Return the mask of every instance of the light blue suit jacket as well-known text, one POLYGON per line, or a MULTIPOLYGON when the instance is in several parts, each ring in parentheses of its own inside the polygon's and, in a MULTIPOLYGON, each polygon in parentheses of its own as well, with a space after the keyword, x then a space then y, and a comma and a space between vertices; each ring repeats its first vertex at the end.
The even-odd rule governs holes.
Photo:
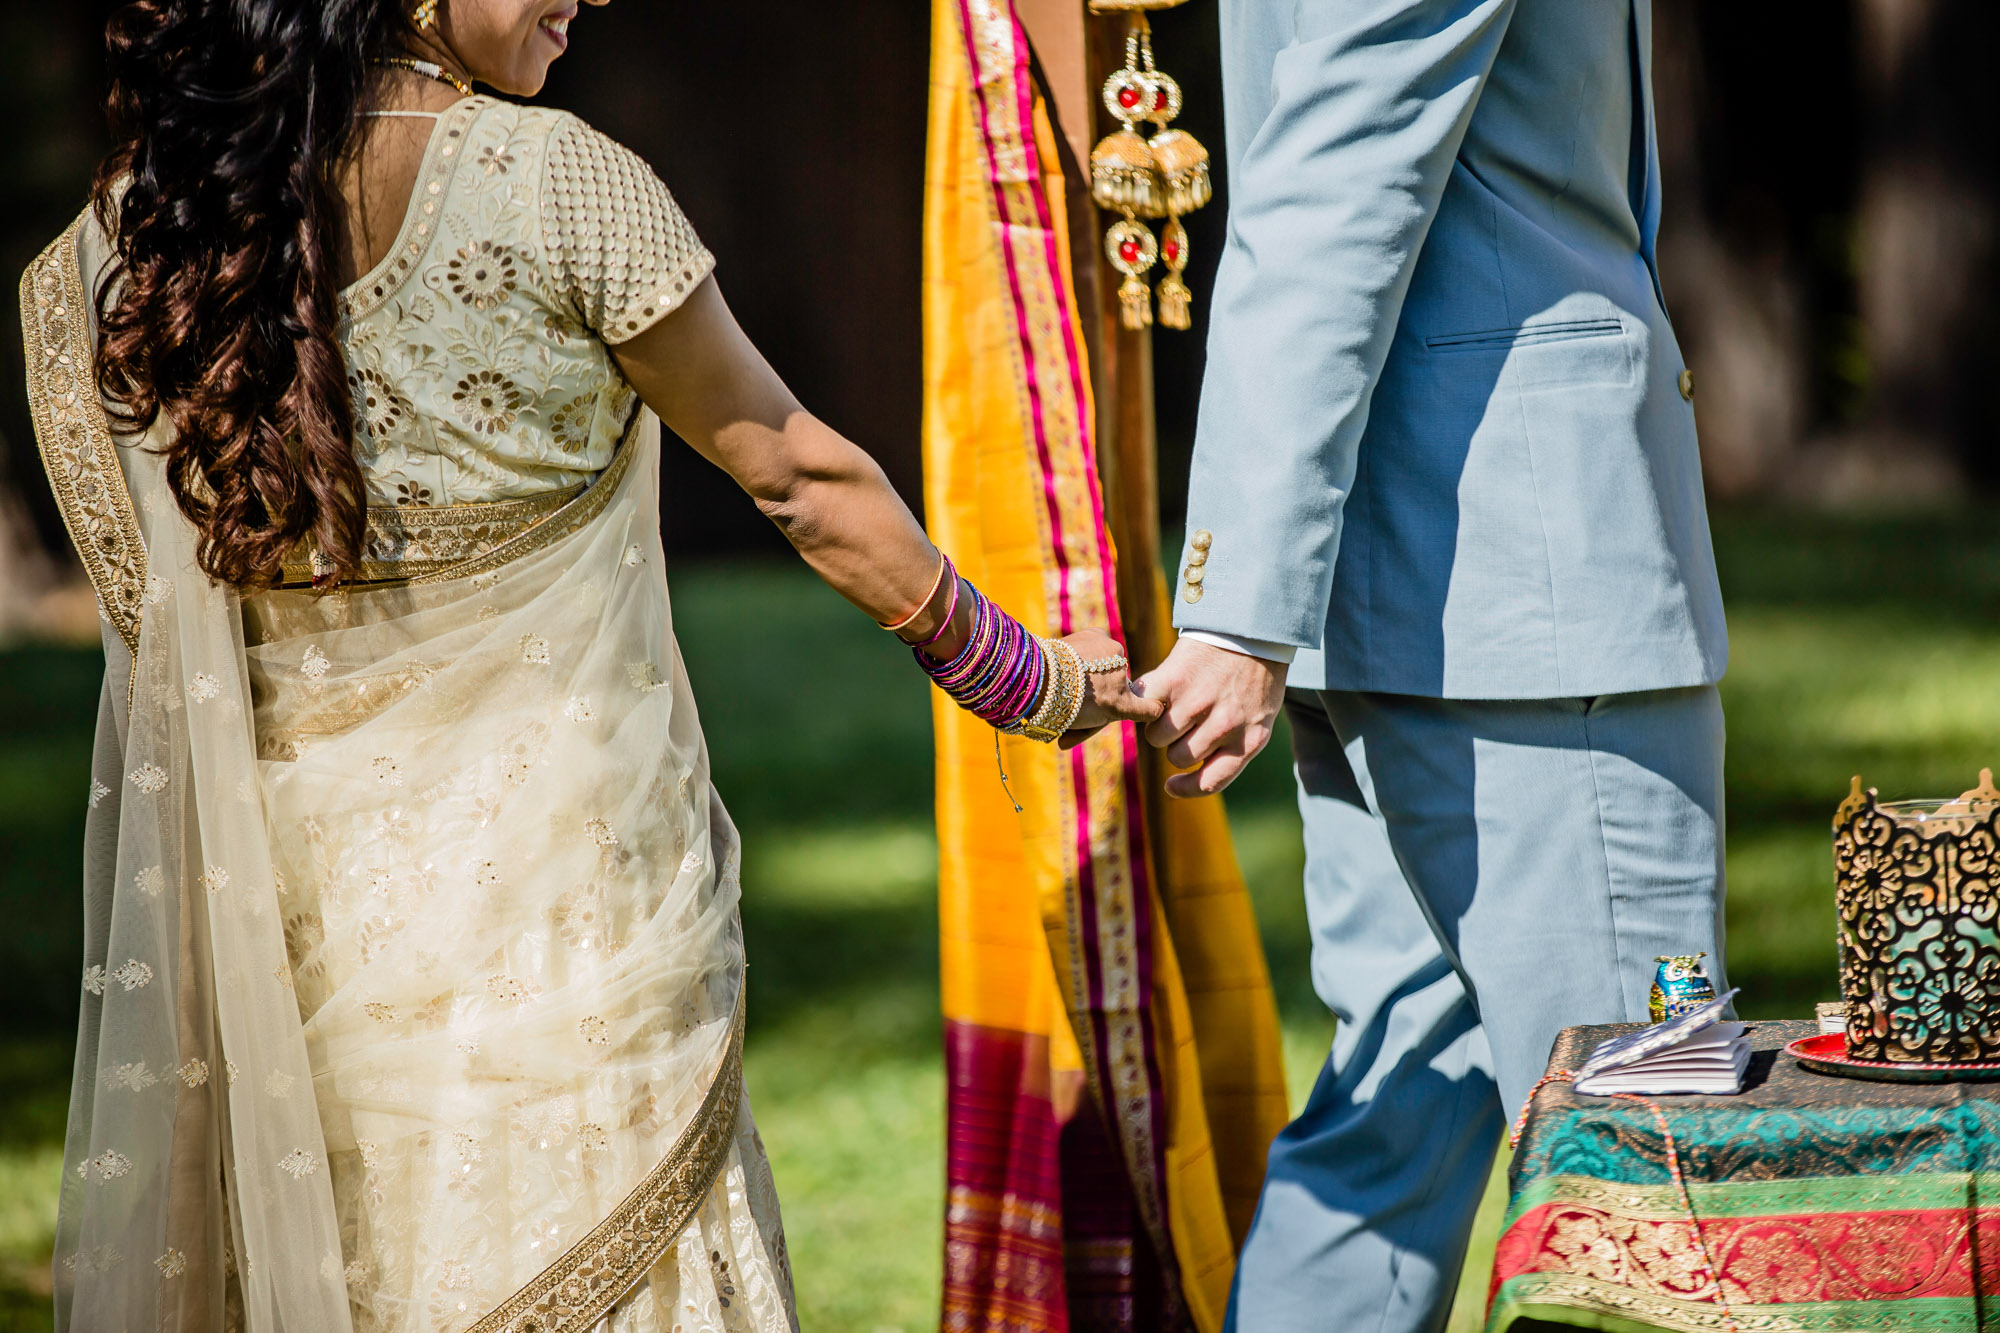
POLYGON ((1726 632, 1704 505, 1689 381, 1660 297, 1655 257, 1660 191, 1651 108, 1650 0, 1222 0, 1231 198, 1229 241, 1217 281, 1176 606, 1177 626, 1300 646, 1294 685, 1467 699, 1572 697, 1713 683, 1726 667, 1726 632))

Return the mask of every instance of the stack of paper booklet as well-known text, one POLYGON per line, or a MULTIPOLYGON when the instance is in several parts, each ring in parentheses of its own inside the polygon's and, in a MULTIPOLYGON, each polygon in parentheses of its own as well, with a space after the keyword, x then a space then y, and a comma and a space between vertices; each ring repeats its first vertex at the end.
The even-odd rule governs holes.
POLYGON ((1602 1043, 1576 1072, 1572 1085, 1575 1092, 1586 1095, 1637 1094, 1734 1094, 1741 1091, 1750 1053, 1745 1023, 1724 1018, 1735 990, 1684 1015, 1602 1043))

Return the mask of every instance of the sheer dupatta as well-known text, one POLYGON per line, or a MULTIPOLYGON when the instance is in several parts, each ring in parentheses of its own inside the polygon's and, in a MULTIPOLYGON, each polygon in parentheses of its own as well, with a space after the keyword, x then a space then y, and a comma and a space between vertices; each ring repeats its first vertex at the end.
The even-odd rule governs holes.
POLYGON ((570 504, 517 525, 468 523, 457 557, 414 579, 322 598, 286 591, 244 598, 207 580, 148 441, 115 442, 92 380, 94 288, 111 248, 87 214, 32 265, 21 287, 31 395, 45 467, 105 612, 107 668, 88 827, 83 1011, 56 1254, 59 1330, 545 1330, 589 1327, 645 1279, 701 1205, 739 1139, 742 968, 735 832, 709 788, 706 751, 673 638, 657 533, 658 422, 642 411, 612 468, 570 504))

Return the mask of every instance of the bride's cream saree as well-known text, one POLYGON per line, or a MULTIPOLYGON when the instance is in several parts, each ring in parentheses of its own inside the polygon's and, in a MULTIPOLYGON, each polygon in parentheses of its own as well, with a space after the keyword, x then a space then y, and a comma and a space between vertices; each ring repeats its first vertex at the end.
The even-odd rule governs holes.
POLYGON ((86 853, 87 972, 57 1255, 59 1329, 443 1332, 792 1328, 789 1274, 767 1169, 741 1096, 743 973, 736 834, 710 787, 706 750, 672 633, 657 527, 658 421, 642 412, 612 465, 579 495, 426 511, 427 526, 372 533, 393 581, 330 597, 286 590, 243 599, 203 577, 156 455, 113 437, 94 386, 91 286, 109 258, 103 234, 87 216, 31 267, 22 289, 31 392, 45 464, 105 612, 108 666, 86 853))

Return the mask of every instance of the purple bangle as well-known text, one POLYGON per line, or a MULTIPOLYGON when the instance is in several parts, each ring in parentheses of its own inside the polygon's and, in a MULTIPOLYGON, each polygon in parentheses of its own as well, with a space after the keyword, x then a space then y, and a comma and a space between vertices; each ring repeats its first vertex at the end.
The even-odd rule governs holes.
MULTIPOLYGON (((913 653, 926 673, 959 704, 997 727, 1011 727, 1027 715, 1040 697, 1046 677, 1046 663, 1039 642, 1017 621, 1003 612, 973 586, 968 584, 974 601, 974 627, 963 649, 947 662, 936 662, 913 645, 913 653)), ((954 600, 958 592, 955 576, 954 600)))

